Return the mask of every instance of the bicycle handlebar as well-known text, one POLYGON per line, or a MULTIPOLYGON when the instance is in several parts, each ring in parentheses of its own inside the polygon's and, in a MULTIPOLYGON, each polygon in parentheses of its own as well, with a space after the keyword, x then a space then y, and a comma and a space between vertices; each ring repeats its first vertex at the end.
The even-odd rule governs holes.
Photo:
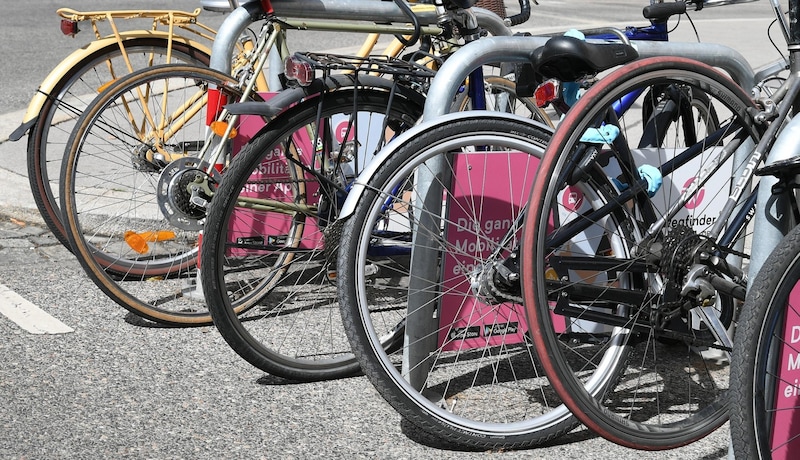
POLYGON ((686 1, 679 1, 677 2, 672 2, 652 4, 643 8, 643 16, 647 19, 656 22, 662 22, 667 20, 673 15, 686 13, 686 1))
MULTIPOLYGON (((685 1, 667 2, 652 4, 643 8, 643 14, 645 18, 655 22, 662 22, 667 20, 672 16, 678 14, 684 14, 687 10, 687 6, 694 5, 696 11, 702 10, 706 6, 706 0, 687 0, 685 1)), ((710 6, 717 4, 723 5, 728 3, 726 2, 720 2, 716 3, 712 2, 710 6)))
MULTIPOLYGON (((521 24, 527 21, 530 17, 530 12, 531 12, 529 0, 518 0, 520 7, 520 12, 507 18, 510 26, 513 26, 521 24)), ((539 4, 536 0, 533 0, 535 4, 539 4)))

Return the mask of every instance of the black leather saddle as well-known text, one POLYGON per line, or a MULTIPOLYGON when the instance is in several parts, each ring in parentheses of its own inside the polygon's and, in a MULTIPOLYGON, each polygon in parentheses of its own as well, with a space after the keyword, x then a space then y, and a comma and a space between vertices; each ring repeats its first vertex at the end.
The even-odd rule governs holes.
POLYGON ((634 60, 638 58, 638 52, 629 44, 613 42, 609 43, 592 43, 570 36, 557 36, 548 40, 545 45, 534 50, 531 56, 531 63, 535 71, 546 78, 555 78, 562 81, 575 81, 585 77, 594 75, 603 71, 634 60))
POLYGON ((607 42, 591 43, 575 37, 567 36, 557 36, 550 39, 542 46, 532 51, 528 62, 519 66, 516 73, 516 91, 518 96, 523 97, 533 96, 537 86, 547 79, 554 78, 564 82, 573 82, 634 60, 638 58, 638 52, 629 44, 617 42, 607 42))

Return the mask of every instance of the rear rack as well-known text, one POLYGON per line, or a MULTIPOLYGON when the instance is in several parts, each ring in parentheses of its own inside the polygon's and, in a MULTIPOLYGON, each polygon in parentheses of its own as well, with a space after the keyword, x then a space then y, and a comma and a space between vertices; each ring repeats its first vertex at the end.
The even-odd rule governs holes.
POLYGON ((441 59, 425 53, 413 53, 410 60, 406 60, 384 55, 372 55, 364 57, 331 53, 297 52, 293 56, 309 64, 316 70, 321 70, 326 73, 338 71, 353 73, 364 72, 427 79, 432 78, 441 64, 441 59))

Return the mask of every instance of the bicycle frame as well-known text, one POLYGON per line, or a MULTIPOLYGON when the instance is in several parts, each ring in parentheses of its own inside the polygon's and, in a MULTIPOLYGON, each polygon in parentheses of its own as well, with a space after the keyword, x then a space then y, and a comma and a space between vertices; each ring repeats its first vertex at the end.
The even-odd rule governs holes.
MULTIPOLYGON (((800 1, 789 0, 789 19, 787 23, 777 0, 770 0, 786 39, 789 56, 788 76, 773 97, 762 99, 765 109, 763 116, 775 127, 772 142, 763 150, 766 160, 764 168, 771 170, 760 178, 753 233, 748 289, 754 288, 754 299, 757 298, 766 278, 753 285, 768 258, 798 222, 795 169, 787 168, 785 164, 796 164, 800 134, 800 119, 797 115, 800 104, 800 41, 800 1)), ((797 445, 795 433, 782 428, 789 427, 797 417, 797 405, 788 390, 796 387, 796 368, 792 365, 791 356, 796 354, 795 337, 789 331, 797 328, 796 320, 791 314, 793 307, 790 295, 787 303, 768 306, 763 302, 775 302, 778 298, 756 300, 748 313, 761 314, 774 308, 775 317, 763 317, 764 324, 755 326, 743 340, 742 351, 752 343, 773 343, 767 348, 758 345, 764 355, 752 358, 749 353, 745 359, 770 363, 764 368, 755 367, 757 374, 766 370, 765 379, 751 387, 747 382, 745 397, 755 399, 752 415, 757 420, 755 434, 748 441, 760 455, 766 452, 769 458, 791 458, 797 445), (780 363, 787 355, 791 361, 788 367, 780 363), (772 327, 770 338, 765 331, 772 327)), ((763 273, 780 279, 785 276, 794 283, 789 273, 777 270, 763 273)), ((737 418, 741 429, 741 413, 737 418)), ((737 402, 748 404, 738 397, 737 402)), ((742 375, 750 381, 752 376, 742 375)), ((728 454, 733 459, 732 448, 728 454)), ((785 282, 779 281, 778 286, 785 282)))
MULTIPOLYGON (((767 257, 791 228, 791 224, 784 217, 790 215, 791 204, 786 196, 774 196, 771 189, 778 184, 778 178, 771 176, 765 176, 760 179, 761 183, 757 200, 759 212, 755 215, 752 254, 749 268, 750 280, 754 279, 767 257)), ((789 10, 790 22, 786 22, 778 0, 769 0, 780 20, 781 28, 787 41, 790 56, 789 63, 789 76, 773 99, 790 97, 787 103, 781 104, 787 112, 790 108, 797 114, 797 92, 789 97, 783 93, 799 86, 798 75, 800 68, 798 61, 798 46, 800 46, 800 29, 796 21, 799 7, 794 0, 789 2, 789 10), (795 22, 790 21, 794 16, 795 22)), ((765 164, 768 166, 777 162, 784 161, 797 156, 797 140, 800 135, 800 117, 794 115, 786 124, 781 133, 767 151, 768 155, 765 164)))

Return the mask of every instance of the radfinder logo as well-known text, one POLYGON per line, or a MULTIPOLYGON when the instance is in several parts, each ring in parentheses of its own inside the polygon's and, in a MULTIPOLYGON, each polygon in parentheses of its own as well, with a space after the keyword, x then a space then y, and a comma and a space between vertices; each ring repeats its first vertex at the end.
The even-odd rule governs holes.
MULTIPOLYGON (((710 226, 714 225, 717 219, 717 214, 721 209, 724 201, 719 199, 715 200, 712 196, 711 200, 707 200, 705 195, 706 191, 705 187, 700 187, 694 194, 690 200, 688 200, 684 207, 686 214, 679 213, 678 216, 670 221, 670 225, 674 227, 681 225, 692 227, 698 232, 706 231, 710 226)), ((688 178, 684 183, 681 189, 681 193, 685 193, 693 188, 698 177, 694 176, 688 178)))
MULTIPOLYGON (((705 188, 700 188, 698 192, 686 203, 685 208, 691 210, 695 209, 702 204, 704 198, 705 192, 705 188)), ((696 177, 690 177, 684 184, 682 191, 684 193, 689 190, 692 185, 696 180, 696 177)))

